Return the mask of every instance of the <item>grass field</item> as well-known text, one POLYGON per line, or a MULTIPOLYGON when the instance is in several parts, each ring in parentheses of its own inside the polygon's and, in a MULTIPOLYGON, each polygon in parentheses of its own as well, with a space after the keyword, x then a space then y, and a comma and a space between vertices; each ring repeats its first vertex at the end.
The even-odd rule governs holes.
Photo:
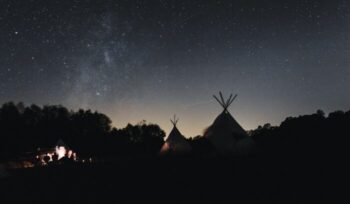
POLYGON ((12 171, 10 177, 1 180, 0 184, 2 194, 1 199, 5 199, 7 203, 119 203, 311 203, 316 203, 331 198, 335 198, 345 202, 346 189, 343 193, 335 187, 328 185, 327 181, 330 177, 322 169, 316 170, 315 166, 301 164, 292 168, 283 162, 261 160, 256 158, 234 159, 183 159, 145 159, 123 160, 105 163, 89 164, 71 164, 31 168, 12 171))

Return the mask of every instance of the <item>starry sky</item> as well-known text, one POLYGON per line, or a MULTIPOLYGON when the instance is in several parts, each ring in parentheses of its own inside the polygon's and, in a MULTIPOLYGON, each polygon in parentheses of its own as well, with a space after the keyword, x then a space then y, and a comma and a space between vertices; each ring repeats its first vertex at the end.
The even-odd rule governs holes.
POLYGON ((350 109, 350 2, 337 0, 238 0, 234 1, 214 0, 94 0, 0 0, 0 103, 11 101, 42 105, 49 104, 62 104, 70 109, 87 108, 105 113, 112 119, 114 126, 120 127, 143 120, 159 124, 167 133, 172 126, 169 120, 175 113, 180 119, 178 126, 185 136, 194 136, 202 133, 222 110, 220 106, 211 96, 221 90, 226 96, 232 93, 239 95, 228 110, 247 131, 268 122, 276 126, 288 116, 313 113, 318 109, 329 111, 350 109))

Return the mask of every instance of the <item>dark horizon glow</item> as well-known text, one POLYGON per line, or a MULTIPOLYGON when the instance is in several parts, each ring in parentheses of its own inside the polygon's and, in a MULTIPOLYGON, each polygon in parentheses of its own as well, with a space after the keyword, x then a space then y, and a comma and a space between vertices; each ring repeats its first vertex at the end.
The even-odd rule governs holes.
POLYGON ((277 125, 287 117, 313 113, 320 108, 326 112, 350 109, 350 15, 349 2, 344 0, 324 1, 287 0, 209 1, 166 1, 162 0, 84 1, 4 0, 0 9, 0 103, 10 101, 39 104, 61 104, 72 109, 87 108, 104 113, 112 119, 113 125, 120 127, 143 120, 158 124, 168 133, 172 126, 169 120, 174 113, 180 117, 179 130, 187 136, 194 136, 202 133, 223 109, 211 96, 221 91, 227 96, 231 93, 239 95, 228 110, 247 131, 265 123, 277 125))

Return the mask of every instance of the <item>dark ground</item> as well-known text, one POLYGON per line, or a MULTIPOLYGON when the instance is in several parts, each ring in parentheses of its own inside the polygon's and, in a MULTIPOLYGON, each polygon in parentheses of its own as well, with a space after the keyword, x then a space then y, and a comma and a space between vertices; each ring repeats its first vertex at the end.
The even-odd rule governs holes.
POLYGON ((346 186, 340 187, 348 182, 342 177, 348 172, 339 172, 333 175, 324 168, 310 162, 299 163, 298 165, 288 165, 291 161, 264 160, 257 158, 233 159, 150 159, 122 160, 115 162, 92 164, 71 164, 33 168, 13 171, 10 177, 0 181, 1 193, 1 203, 108 203, 318 203, 326 201, 333 201, 337 203, 347 203, 349 193, 346 186))

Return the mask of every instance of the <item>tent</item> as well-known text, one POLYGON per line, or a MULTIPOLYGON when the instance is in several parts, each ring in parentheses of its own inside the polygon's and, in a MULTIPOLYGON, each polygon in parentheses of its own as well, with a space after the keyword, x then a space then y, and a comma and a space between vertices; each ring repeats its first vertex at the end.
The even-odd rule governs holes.
POLYGON ((232 103, 236 99, 237 95, 233 96, 232 93, 226 101, 220 91, 220 99, 214 95, 213 96, 220 105, 222 106, 223 110, 217 117, 214 121, 212 125, 207 128, 204 132, 204 137, 208 139, 213 145, 220 154, 245 154, 251 146, 253 142, 244 129, 240 125, 233 117, 228 110, 228 108, 232 103))
POLYGON ((189 143, 183 135, 181 134, 176 125, 177 125, 178 120, 175 115, 174 117, 175 118, 170 120, 173 125, 173 128, 167 138, 164 144, 161 149, 161 154, 183 154, 187 153, 191 151, 191 147, 189 143))

